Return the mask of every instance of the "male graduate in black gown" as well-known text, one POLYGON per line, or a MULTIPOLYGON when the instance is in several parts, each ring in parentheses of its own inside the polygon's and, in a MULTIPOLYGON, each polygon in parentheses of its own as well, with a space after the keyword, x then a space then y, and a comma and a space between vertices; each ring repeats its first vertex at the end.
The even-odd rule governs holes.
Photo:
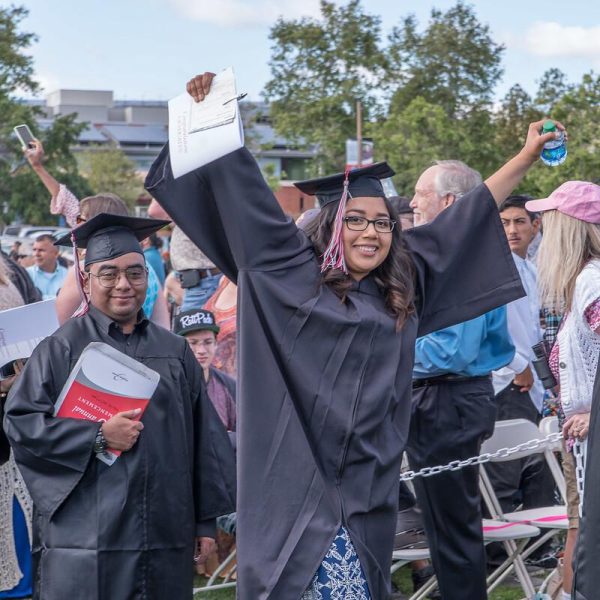
MULTIPOLYGON (((18 465, 36 506, 33 521, 34 599, 48 600, 84 599, 89 600, 191 600, 194 554, 201 559, 212 549, 216 517, 234 510, 234 456, 226 433, 207 396, 202 373, 185 340, 154 324, 141 311, 147 287, 147 269, 139 241, 166 224, 162 221, 101 214, 72 231, 78 247, 86 248, 84 282, 90 305, 86 315, 72 318, 37 347, 11 392, 6 405, 5 428, 18 465), (120 413, 101 424, 91 421, 53 417, 54 405, 74 365, 88 343, 102 341, 159 373, 161 379, 140 422, 133 420, 134 411, 120 413), (108 446, 123 452, 111 467, 95 457, 108 446)), ((67 235, 57 243, 71 244, 67 235)))

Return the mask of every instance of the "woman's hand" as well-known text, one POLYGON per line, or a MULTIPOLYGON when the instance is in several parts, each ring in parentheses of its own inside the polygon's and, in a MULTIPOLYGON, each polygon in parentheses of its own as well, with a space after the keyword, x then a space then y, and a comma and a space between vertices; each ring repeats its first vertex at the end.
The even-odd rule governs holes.
POLYGON ((215 76, 215 73, 210 72, 206 72, 196 76, 189 81, 186 86, 187 91, 194 99, 197 102, 204 100, 205 96, 209 93, 212 81, 215 76))
MULTIPOLYGON (((545 143, 555 140, 559 136, 559 132, 553 132, 542 134, 543 124, 550 118, 545 118, 541 120, 530 124, 524 146, 520 153, 525 157, 533 164, 539 158, 545 143)), ((567 138, 567 133, 565 127, 559 122, 552 119, 558 130, 564 132, 565 138, 567 138)))
POLYGON ((581 441, 586 438, 589 430, 590 413, 575 414, 564 423, 563 430, 563 435, 565 438, 570 438, 577 439, 581 441))
POLYGON ((16 377, 16 375, 12 375, 2 380, 0 380, 0 393, 3 394, 7 394, 11 388, 15 381, 16 377))
POLYGON ((215 549, 216 545, 214 538, 204 537, 197 537, 196 540, 196 546, 194 554, 194 562, 197 564, 204 564, 213 550, 215 549))
POLYGON ((13 366, 15 374, 0 381, 0 393, 5 394, 9 392, 14 383, 16 379, 21 373, 24 367, 24 363, 22 359, 18 359, 13 362, 13 366))
POLYGON ((24 153, 27 159, 33 168, 41 167, 43 162, 44 152, 42 143, 39 140, 35 139, 31 142, 31 146, 25 149, 24 153))

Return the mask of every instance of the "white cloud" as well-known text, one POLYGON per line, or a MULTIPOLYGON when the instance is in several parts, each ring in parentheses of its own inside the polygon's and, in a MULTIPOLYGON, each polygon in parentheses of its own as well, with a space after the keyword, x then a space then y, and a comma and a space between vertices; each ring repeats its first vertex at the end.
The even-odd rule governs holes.
POLYGON ((570 57, 596 59, 600 59, 600 26, 585 27, 579 26, 564 26, 555 22, 535 22, 525 34, 525 46, 534 55, 545 57, 570 57))
MULTIPOLYGON (((33 78, 38 83, 40 88, 36 97, 41 98, 45 97, 49 93, 55 91, 61 87, 60 81, 58 77, 52 74, 48 74, 36 73, 33 78)), ((33 98, 32 93, 25 89, 19 88, 15 92, 16 97, 29 98, 33 98)))
POLYGON ((311 17, 318 17, 320 13, 319 0, 180 0, 169 0, 176 10, 186 18, 215 25, 229 27, 272 25, 280 15, 287 20, 306 16, 311 17))

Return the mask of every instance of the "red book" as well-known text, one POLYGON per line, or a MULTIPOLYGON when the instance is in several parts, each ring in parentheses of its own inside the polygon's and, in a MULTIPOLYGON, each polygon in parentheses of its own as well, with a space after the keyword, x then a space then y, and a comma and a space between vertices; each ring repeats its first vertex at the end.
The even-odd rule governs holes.
MULTIPOLYGON (((98 422, 108 420, 117 413, 139 408, 142 412, 133 420, 140 420, 161 377, 154 371, 128 356, 103 343, 93 342, 85 348, 63 388, 55 406, 55 417, 82 419, 98 422)), ((107 464, 112 465, 121 452, 109 448, 106 453, 96 456, 107 464)))

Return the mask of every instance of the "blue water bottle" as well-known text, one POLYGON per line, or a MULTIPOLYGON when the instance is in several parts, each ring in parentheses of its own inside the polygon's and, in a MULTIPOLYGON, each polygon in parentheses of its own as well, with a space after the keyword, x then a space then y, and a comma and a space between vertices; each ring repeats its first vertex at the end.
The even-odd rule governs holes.
POLYGON ((559 132, 559 138, 550 141, 545 144, 541 153, 541 161, 548 166, 557 166, 561 164, 565 161, 567 154, 567 149, 565 137, 563 131, 558 130, 554 122, 550 120, 544 122, 542 130, 542 134, 553 132, 559 132))

